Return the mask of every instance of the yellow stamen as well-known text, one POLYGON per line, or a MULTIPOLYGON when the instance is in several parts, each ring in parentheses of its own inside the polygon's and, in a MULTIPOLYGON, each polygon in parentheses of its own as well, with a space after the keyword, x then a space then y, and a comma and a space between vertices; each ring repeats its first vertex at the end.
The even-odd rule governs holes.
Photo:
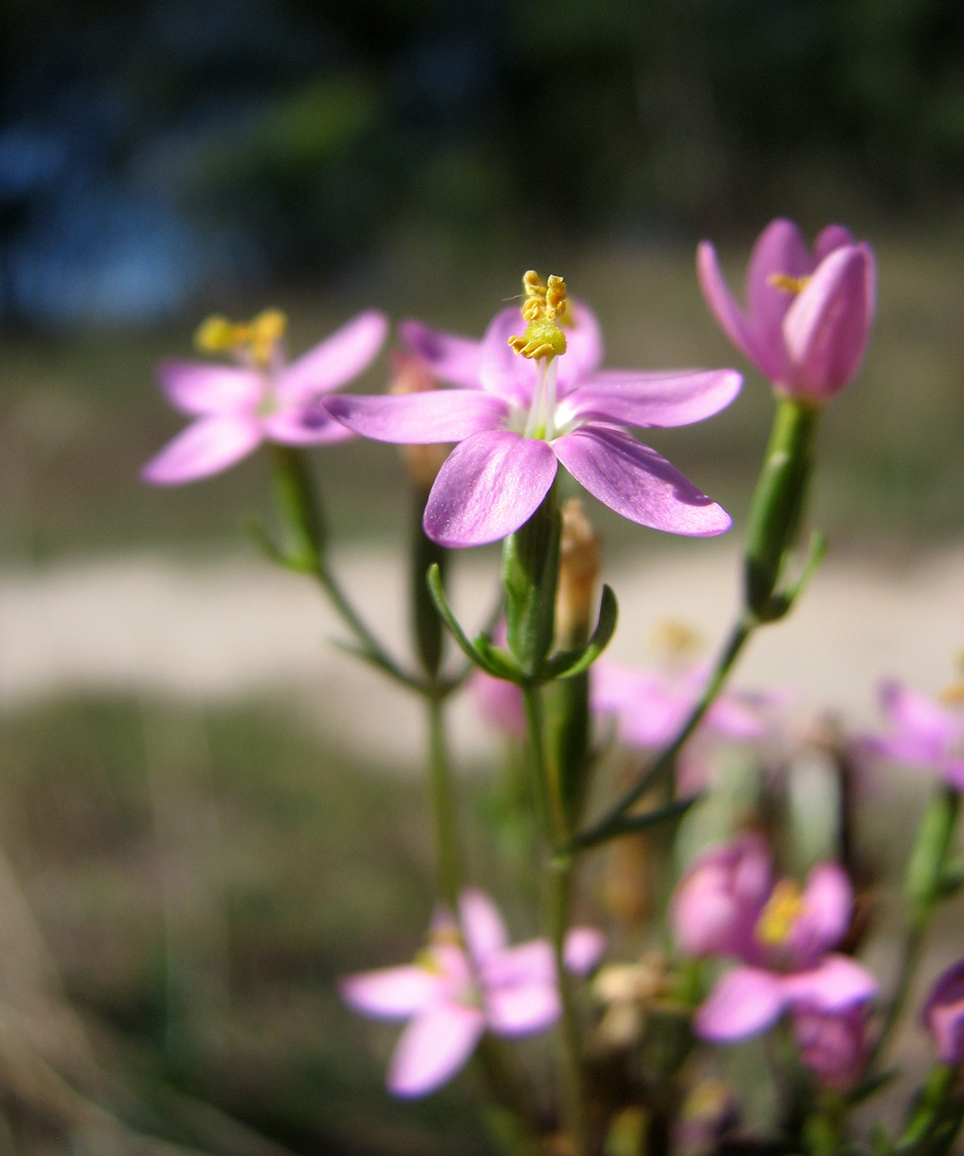
POLYGON ((946 705, 958 707, 964 705, 964 679, 953 682, 943 689, 938 696, 939 700, 946 705))
POLYGON ((284 334, 287 323, 286 316, 279 310, 269 309, 262 312, 249 323, 233 323, 221 315, 213 315, 204 321, 195 333, 195 346, 204 353, 231 353, 262 368, 269 367, 276 349, 284 334))
POLYGON ((778 273, 770 275, 767 279, 767 284, 773 287, 793 295, 797 295, 804 289, 811 279, 809 275, 795 277, 785 274, 778 273))
POLYGON ((803 906, 802 894, 799 887, 793 880, 781 880, 775 887, 757 922, 755 930, 757 938, 763 943, 769 945, 779 945, 786 940, 803 906))
POLYGON ((543 282, 536 272, 529 270, 523 278, 526 300, 522 307, 522 313, 527 325, 524 335, 511 337, 509 341, 510 347, 522 356, 531 359, 548 359, 565 353, 567 345, 565 336, 561 327, 565 322, 568 306, 565 282, 561 277, 550 275, 547 282, 543 282))

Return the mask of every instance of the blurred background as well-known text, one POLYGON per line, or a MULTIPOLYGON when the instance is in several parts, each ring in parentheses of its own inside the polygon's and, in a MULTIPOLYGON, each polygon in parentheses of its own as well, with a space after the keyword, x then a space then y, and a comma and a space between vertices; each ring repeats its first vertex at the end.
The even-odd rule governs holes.
MULTIPOLYGON (((956 578, 964 516, 964 330, 961 301, 964 224, 964 8, 950 0, 537 0, 524 4, 419 0, 3 0, 0 9, 0 758, 0 893, 10 934, 0 948, 0 995, 33 1026, 0 1039, 0 1061, 15 1074, 0 1151, 86 1151, 77 1138, 115 1127, 90 1108, 96 1100, 133 1131, 209 1153, 486 1152, 475 1118, 460 1111, 466 1083, 414 1108, 391 1102, 380 1087, 390 1037, 350 1020, 333 991, 337 974, 407 957, 431 907, 432 878, 415 752, 392 770, 397 731, 416 752, 420 732, 410 704, 388 698, 360 720, 324 638, 335 626, 296 576, 272 574, 245 533, 245 518, 267 514, 264 463, 256 458, 209 482, 160 493, 139 483, 138 467, 183 424, 156 393, 152 370, 160 356, 189 356, 194 327, 212 309, 242 318, 275 304, 290 315, 290 350, 298 354, 366 305, 478 336, 528 268, 557 273, 601 315, 611 366, 743 365, 705 311, 693 271, 695 242, 713 237, 737 287, 753 238, 774 215, 794 217, 809 236, 836 219, 875 245, 879 264, 878 330, 859 381, 827 411, 813 510, 838 559, 836 620, 862 623, 867 661, 899 660, 873 632, 894 629, 918 677, 948 679, 964 639, 956 578), (900 609, 930 612, 926 630, 900 609)), ((740 400, 718 419, 652 442, 735 515, 734 542, 671 543, 591 509, 628 584, 651 572, 673 591, 707 549, 706 604, 691 611, 712 642, 732 606, 731 562, 770 421, 770 394, 752 370, 740 400)), ((391 634, 404 638, 405 563, 385 561, 406 543, 412 514, 392 447, 353 443, 317 455, 337 551, 391 634)), ((641 592, 623 657, 674 601, 641 592)), ((484 606, 493 557, 465 563, 466 606, 484 606)), ((871 702, 873 687, 845 663, 835 668, 845 708, 871 702)), ((466 806, 482 827, 495 806, 485 774, 466 779, 466 806)), ((480 768, 491 751, 466 714, 463 765, 480 768)), ((381 391, 388 373, 383 357, 360 386, 381 391)), ((811 688, 828 677, 811 655, 811 688)), ((793 661, 783 651, 759 677, 793 661)))

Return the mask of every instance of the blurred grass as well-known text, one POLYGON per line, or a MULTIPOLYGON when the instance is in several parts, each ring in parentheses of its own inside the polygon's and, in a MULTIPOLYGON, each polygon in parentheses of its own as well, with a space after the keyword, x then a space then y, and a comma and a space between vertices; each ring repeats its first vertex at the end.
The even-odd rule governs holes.
POLYGON ((337 977, 349 971, 403 961, 417 950, 432 907, 431 843, 420 787, 335 756, 280 704, 216 711, 181 704, 114 700, 60 700, 6 719, 0 753, 0 842, 19 878, 73 1004, 81 1009, 102 1057, 140 1099, 142 1114, 162 1135, 207 1151, 233 1153, 230 1130, 203 1103, 302 1153, 485 1153, 487 1149, 467 1100, 472 1078, 465 1076, 440 1095, 414 1105, 393 1100, 383 1089, 384 1063, 398 1029, 372 1024, 348 1011, 337 998, 337 977))
MULTIPOLYGON (((170 491, 151 490, 136 478, 140 465, 184 424, 156 392, 152 367, 164 356, 191 356, 191 336, 197 318, 159 331, 6 337, 0 360, 0 561, 28 561, 107 548, 166 544, 218 550, 238 541, 246 514, 263 507, 264 465, 258 455, 221 477, 170 491)), ((960 323, 960 230, 949 224, 946 235, 872 235, 879 262, 879 312, 869 356, 857 382, 829 408, 821 434, 821 461, 815 484, 814 518, 840 542, 940 541, 964 530, 961 502, 964 464, 958 450, 964 430, 964 330, 960 323)), ((747 370, 705 310, 695 277, 692 250, 679 244, 630 241, 575 249, 527 244, 483 251, 438 233, 411 231, 397 236, 378 263, 359 268, 336 289, 321 295, 301 286, 253 299, 211 302, 212 306, 245 317, 271 300, 290 312, 292 353, 298 354, 365 305, 378 304, 396 319, 413 314, 442 327, 480 336, 488 319, 518 288, 523 264, 563 271, 572 291, 592 302, 605 327, 608 365, 651 368, 728 364, 747 370)), ((654 433, 648 439, 742 521, 772 413, 768 389, 750 369, 742 396, 723 415, 690 428, 654 433)), ((393 447, 359 441, 317 453, 335 533, 344 537, 388 534, 406 518, 393 447)), ((663 540, 600 512, 612 546, 663 540)), ((740 287, 749 241, 722 251, 735 288, 740 287)), ((358 390, 382 390, 387 375, 384 357, 359 381, 358 390)))

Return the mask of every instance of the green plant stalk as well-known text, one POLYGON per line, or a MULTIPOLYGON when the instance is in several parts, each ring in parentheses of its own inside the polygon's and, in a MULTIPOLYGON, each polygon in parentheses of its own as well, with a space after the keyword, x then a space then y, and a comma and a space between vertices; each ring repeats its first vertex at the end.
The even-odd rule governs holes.
POLYGON ((951 851, 961 804, 961 793, 948 785, 943 785, 923 817, 908 864, 905 882, 905 894, 911 906, 911 914, 905 933, 895 987, 878 1037, 868 1063, 868 1072, 878 1062, 902 1014, 917 968, 932 915, 941 898, 948 857, 951 851))
POLYGON ((431 791, 436 833, 436 857, 440 896, 448 908, 455 913, 458 909, 458 899, 462 886, 463 871, 453 797, 451 776, 444 722, 444 704, 436 698, 427 701, 430 740, 429 745, 430 752, 429 765, 431 791))
POLYGON ((426 576, 432 564, 438 565, 441 579, 445 580, 449 551, 428 538, 423 529, 422 518, 429 491, 413 486, 413 501, 412 546, 410 584, 411 628, 418 659, 428 679, 435 680, 438 675, 443 655, 445 632, 443 623, 436 609, 427 585, 426 576))
POLYGON ((765 456, 763 467, 753 495, 746 533, 744 556, 744 604, 751 613, 765 619, 778 583, 787 551, 793 547, 799 532, 812 465, 820 410, 798 399, 780 396, 765 456))
POLYGON ((510 649, 526 677, 538 678, 553 643, 556 593, 558 581, 561 533, 561 517, 554 483, 538 509, 524 525, 504 540, 502 558, 502 581, 506 595, 507 638, 510 649))

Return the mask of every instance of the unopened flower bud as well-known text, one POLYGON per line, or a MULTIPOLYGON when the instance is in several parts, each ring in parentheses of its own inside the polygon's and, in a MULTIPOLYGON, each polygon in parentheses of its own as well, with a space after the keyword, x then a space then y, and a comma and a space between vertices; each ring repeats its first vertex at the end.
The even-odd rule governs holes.
POLYGON ((580 500, 573 498, 566 502, 562 510, 562 534, 560 552, 560 568, 556 602, 556 621, 557 643, 562 649, 584 644, 588 637, 593 609, 595 587, 599 573, 601 536, 594 530, 586 517, 580 500))
POLYGON ((933 1038, 942 1062, 954 1066, 964 1066, 964 959, 951 967, 940 976, 931 991, 923 1008, 922 1019, 933 1038))

